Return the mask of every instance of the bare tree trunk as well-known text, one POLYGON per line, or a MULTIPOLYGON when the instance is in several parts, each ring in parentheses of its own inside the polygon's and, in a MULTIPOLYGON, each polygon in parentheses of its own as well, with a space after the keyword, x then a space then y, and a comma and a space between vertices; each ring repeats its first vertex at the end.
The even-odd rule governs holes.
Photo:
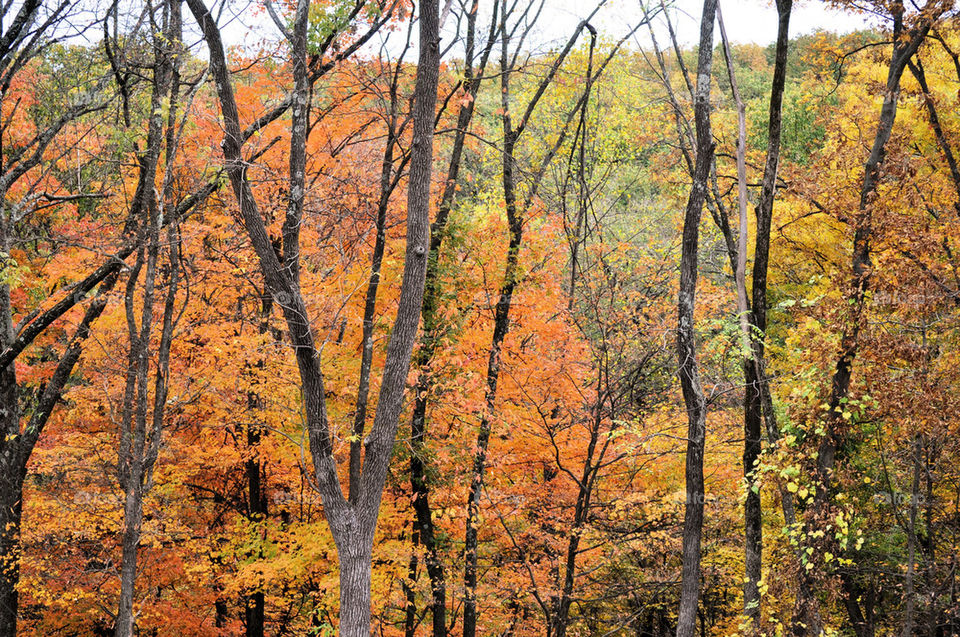
POLYGON ((338 553, 340 569, 339 579, 340 585, 340 619, 339 634, 352 637, 367 637, 371 636, 370 615, 370 592, 372 573, 372 541, 367 541, 361 537, 355 537, 346 542, 338 542, 338 553))
POLYGON ((134 633, 134 606, 140 540, 142 535, 143 499, 152 482, 152 472, 159 454, 169 379, 170 352, 176 321, 176 300, 180 274, 179 227, 175 220, 167 228, 168 276, 151 404, 148 375, 152 356, 150 347, 160 251, 162 218, 170 215, 175 208, 172 199, 173 170, 178 142, 178 114, 181 25, 180 2, 173 1, 149 8, 151 21, 160 32, 154 42, 153 82, 146 148, 141 164, 140 182, 136 193, 140 200, 133 205, 142 213, 143 244, 127 285, 125 299, 130 347, 119 444, 118 471, 120 484, 125 489, 124 528, 122 536, 121 585, 115 629, 115 637, 131 637, 134 633), (145 263, 140 320, 135 314, 134 302, 140 270, 145 263), (167 147, 159 202, 155 186, 160 155, 165 142, 167 147), (165 135, 162 105, 165 101, 168 106, 165 135), (161 24, 156 26, 157 9, 162 9, 161 24))
POLYGON ((414 355, 414 364, 419 371, 411 421, 411 445, 410 476, 417 530, 413 537, 424 546, 427 571, 430 580, 432 628, 432 637, 446 637, 446 576, 434 528, 430 503, 430 486, 427 478, 424 451, 427 435, 427 410, 432 377, 429 367, 435 355, 442 325, 437 313, 440 298, 439 281, 441 251, 446 233, 446 224, 455 201, 464 146, 473 116, 475 102, 499 26, 498 18, 499 0, 494 0, 490 31, 475 72, 474 65, 476 28, 479 0, 473 0, 467 19, 464 89, 468 97, 461 105, 441 202, 431 232, 430 248, 421 313, 423 322, 422 339, 414 355))
POLYGON ((134 482, 126 491, 124 509, 124 529, 122 535, 121 571, 120 575, 121 591, 115 629, 117 637, 129 637, 134 634, 134 613, 133 609, 137 569, 138 552, 141 536, 143 488, 139 482, 134 482))
MULTIPOLYGON (((501 178, 508 224, 509 236, 504 273, 494 314, 494 328, 489 351, 486 379, 485 406, 480 422, 467 502, 464 553, 464 600, 463 637, 475 637, 477 622, 476 588, 478 579, 478 530, 477 523, 486 467, 486 459, 495 409, 503 343, 509 328, 513 295, 518 284, 519 251, 522 243, 524 222, 523 215, 530 205, 536 192, 536 185, 565 139, 569 124, 575 114, 579 113, 586 98, 584 94, 561 128, 560 135, 535 172, 534 185, 522 201, 518 201, 515 151, 517 142, 525 130, 543 95, 585 28, 595 37, 595 30, 585 19, 578 26, 538 86, 516 123, 511 114, 511 76, 516 69, 511 66, 515 58, 509 50, 510 38, 505 35, 501 38, 500 80, 501 84, 501 123, 503 135, 501 178)), ((501 14, 500 34, 512 33, 507 28, 509 12, 505 7, 501 14)), ((599 4, 589 18, 599 9, 599 4)))
MULTIPOLYGON (((402 584, 404 592, 406 605, 404 611, 404 633, 405 637, 416 637, 416 629, 418 625, 417 615, 416 592, 413 587, 414 583, 417 581, 417 577, 419 562, 416 551, 412 551, 410 557, 408 564, 408 575, 406 580, 402 584)), ((416 519, 413 524, 413 529, 411 541, 415 547, 419 542, 416 519)))
POLYGON ((907 571, 905 575, 904 592, 906 606, 904 614, 902 633, 903 637, 910 637, 914 634, 915 590, 914 584, 916 565, 916 524, 919 502, 919 489, 922 455, 922 449, 919 434, 914 438, 914 470, 907 532, 908 548, 908 556, 907 571))
POLYGON ((817 491, 818 499, 822 501, 828 497, 838 444, 842 437, 843 420, 840 416, 842 402, 848 395, 852 373, 853 361, 859 348, 859 335, 866 310, 867 294, 872 275, 871 247, 872 231, 872 219, 871 206, 874 202, 881 169, 886 153, 886 145, 891 135, 897 114, 900 80, 907 65, 928 33, 933 21, 944 9, 934 10, 932 2, 924 8, 924 16, 915 27, 904 32, 904 10, 902 5, 892 4, 894 21, 893 50, 888 71, 883 103, 871 151, 865 164, 858 212, 855 219, 856 224, 851 265, 851 290, 848 300, 852 314, 841 338, 841 350, 835 368, 830 392, 828 430, 819 448, 818 461, 818 473, 823 484, 828 487, 817 491))
POLYGON ((713 47, 713 32, 716 10, 716 0, 704 0, 701 20, 700 43, 695 97, 696 157, 693 181, 685 212, 682 241, 677 337, 678 371, 688 417, 688 437, 685 472, 686 496, 683 532, 683 560, 680 602, 676 637, 694 637, 700 589, 701 540, 704 510, 703 456, 705 447, 706 403, 699 375, 695 340, 694 315, 698 260, 699 225, 707 191, 714 149, 710 119, 710 90, 713 47))
POLYGON ((590 429, 590 437, 579 480, 574 515, 568 537, 564 563, 563 579, 549 624, 548 633, 555 637, 566 637, 570 617, 570 609, 574 599, 577 562, 583 530, 587 523, 591 508, 591 503, 599 472, 604 462, 611 438, 600 444, 601 430, 604 421, 603 406, 608 396, 603 390, 604 379, 609 379, 609 375, 599 374, 597 384, 598 396, 590 429))
MULTIPOLYGON (((750 411, 759 401, 759 386, 745 384, 743 469, 746 487, 744 510, 744 615, 749 623, 749 630, 755 633, 760 615, 760 600, 758 583, 762 575, 762 517, 760 496, 755 473, 760 456, 762 430, 759 422, 750 411)), ((735 281, 738 315, 741 331, 741 356, 745 379, 749 375, 751 367, 756 366, 749 315, 750 309, 746 286, 746 270, 748 235, 746 156, 746 126, 745 107, 739 92, 730 49, 720 8, 718 4, 717 15, 726 66, 733 96, 737 107, 738 121, 738 132, 736 154, 739 224, 735 281)))
MULTIPOLYGON (((248 520, 252 523, 263 523, 268 517, 264 467, 262 463, 260 447, 266 429, 262 420, 262 413, 265 408, 264 398, 258 393, 252 390, 247 393, 247 412, 253 418, 246 424, 246 452, 248 456, 243 467, 247 484, 247 508, 245 512, 248 520)), ((246 637, 263 637, 266 618, 265 593, 261 588, 243 597, 245 631, 246 637)), ((258 313, 258 333, 263 336, 270 332, 270 317, 273 304, 272 297, 265 292, 260 295, 260 305, 258 313)), ((265 358, 261 355, 252 366, 258 370, 263 370, 265 366, 265 358)))
MULTIPOLYGON (((412 144, 407 201, 407 239, 398 313, 387 350, 378 403, 355 496, 351 503, 344 495, 333 454, 325 401, 323 374, 309 316, 299 283, 299 232, 303 213, 306 134, 309 109, 308 88, 313 75, 308 74, 306 37, 310 2, 298 1, 290 38, 295 88, 290 98, 292 106, 290 168, 290 200, 283 226, 283 257, 275 252, 245 171, 242 147, 247 137, 241 125, 219 29, 202 0, 186 0, 201 27, 210 52, 211 68, 217 85, 225 131, 222 145, 228 174, 241 210, 243 223, 255 251, 268 288, 277 298, 285 319, 298 364, 317 489, 324 503, 324 513, 335 541, 340 563, 340 634, 346 637, 370 637, 370 589, 373 539, 388 468, 393 449, 411 355, 419 321, 427 258, 433 138, 439 70, 439 9, 435 1, 420 3, 420 52, 414 96, 412 144)), ((347 49, 355 51, 356 42, 347 49)))
MULTIPOLYGON (((501 98, 504 139, 502 170, 502 183, 504 191, 510 236, 507 253, 506 266, 495 311, 494 326, 487 367, 485 408, 481 419, 471 477, 466 516, 464 584, 465 588, 464 611, 464 637, 473 637, 476 633, 477 612, 476 601, 478 535, 477 522, 491 428, 491 419, 495 413, 497 390, 500 369, 502 345, 509 328, 509 317, 513 294, 517 284, 517 271, 519 254, 523 233, 523 221, 518 215, 515 189, 514 172, 514 150, 516 139, 509 112, 510 84, 509 54, 507 50, 508 40, 504 37, 501 55, 501 98)), ((506 32, 505 17, 500 30, 506 32)))

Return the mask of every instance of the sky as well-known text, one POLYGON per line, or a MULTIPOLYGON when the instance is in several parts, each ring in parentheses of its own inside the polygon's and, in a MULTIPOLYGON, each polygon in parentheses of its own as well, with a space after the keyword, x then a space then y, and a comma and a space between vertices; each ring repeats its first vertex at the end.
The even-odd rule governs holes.
MULTIPOLYGON (((727 33, 733 43, 769 44, 775 40, 777 25, 777 13, 772 0, 720 0, 727 33)), ((531 48, 545 50, 561 46, 584 17, 596 6, 596 0, 547 0, 531 43, 531 48)), ((862 16, 833 9, 820 0, 795 0, 791 21, 791 37, 819 30, 847 32, 870 26, 862 16)), ((224 39, 228 45, 251 44, 258 40, 276 38, 276 29, 264 12, 250 10, 255 3, 245 0, 228 0, 219 22, 224 26, 224 39)), ((639 0, 607 0, 606 4, 592 21, 603 36, 616 40, 641 18, 639 0)), ((667 3, 673 6, 674 25, 681 43, 685 45, 696 44, 699 34, 699 20, 703 0, 674 0, 667 3)), ((649 36, 646 29, 640 29, 634 37, 634 46, 649 46, 649 36)), ((662 47, 667 41, 667 30, 659 19, 656 31, 662 47)), ((481 0, 481 7, 490 5, 489 0, 481 0)), ((645 0, 651 4, 660 4, 655 0, 645 0)), ((221 2, 211 3, 219 9, 221 2)))
MULTIPOLYGON (((728 0, 721 3, 725 26, 731 40, 740 43, 768 44, 775 39, 777 20, 777 12, 772 2, 760 2, 752 0, 728 0)), ((869 26, 862 16, 842 12, 829 8, 825 3, 805 0, 795 4, 791 17, 791 35, 807 34, 819 30, 849 32, 869 26)), ((697 3, 684 1, 683 5, 693 5, 697 3)), ((698 11, 698 7, 693 7, 694 15, 698 11)))
MULTIPOLYGON (((735 43, 769 44, 775 40, 777 28, 777 13, 772 0, 719 0, 729 40, 735 43)), ((820 30, 848 32, 870 26, 861 15, 836 10, 819 0, 796 0, 791 15, 791 37, 820 30)), ((595 6, 595 0, 549 0, 542 22, 546 25, 540 29, 540 38, 551 45, 564 41, 577 25, 595 6)), ((592 22, 601 32, 615 38, 639 20, 641 13, 637 0, 610 0, 592 22)), ((699 23, 703 0, 675 0, 667 3, 673 7, 672 19, 680 41, 685 45, 696 44, 699 38, 699 23)), ((649 38, 645 28, 637 32, 636 42, 647 47, 649 38)), ((668 37, 665 25, 659 23, 656 30, 662 46, 668 37)), ((656 0, 646 0, 649 4, 657 6, 656 0)))

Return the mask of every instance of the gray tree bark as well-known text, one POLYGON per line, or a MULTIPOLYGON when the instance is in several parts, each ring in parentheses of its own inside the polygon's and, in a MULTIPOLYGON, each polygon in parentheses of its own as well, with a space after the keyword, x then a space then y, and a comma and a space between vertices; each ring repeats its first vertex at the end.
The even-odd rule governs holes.
MULTIPOLYGON (((467 16, 467 26, 464 76, 464 91, 468 97, 460 108, 443 192, 435 220, 432 224, 424 293, 421 310, 423 325, 421 340, 413 356, 413 365, 419 370, 411 421, 411 446, 410 473, 416 529, 415 540, 425 548, 425 565, 430 582, 431 596, 430 605, 433 637, 446 637, 446 574, 439 552, 430 503, 430 487, 427 475, 424 449, 427 437, 427 411, 432 380, 430 369, 441 335, 442 325, 437 313, 439 302, 440 255, 447 232, 446 224, 454 205, 465 143, 474 112, 475 101, 480 88, 487 62, 496 40, 495 36, 499 31, 498 13, 500 6, 499 0, 494 0, 490 29, 476 69, 474 65, 476 42, 476 25, 480 0, 474 0, 467 16)), ((412 622, 408 621, 407 634, 412 634, 412 622)))
POLYGON ((167 226, 167 279, 151 401, 149 372, 152 356, 150 345, 158 283, 157 271, 161 258, 161 218, 169 216, 175 207, 172 198, 173 170, 182 122, 178 122, 182 22, 180 1, 173 1, 150 7, 149 11, 158 12, 162 29, 155 42, 150 115, 145 154, 140 158, 141 170, 135 206, 141 213, 142 244, 127 284, 125 300, 130 347, 118 453, 118 477, 125 494, 121 565, 121 589, 114 631, 116 637, 132 637, 135 631, 134 606, 143 515, 143 498, 151 487, 153 469, 159 455, 169 378, 169 363, 177 312, 176 303, 180 274, 180 246, 179 225, 175 220, 167 226), (140 317, 135 311, 139 274, 145 264, 140 317), (161 192, 158 198, 155 185, 159 169, 160 154, 166 145, 161 192), (161 105, 168 104, 165 123, 161 105))
POLYGON ((299 285, 299 230, 303 214, 306 135, 309 110, 308 89, 316 73, 311 73, 305 45, 310 3, 302 0, 297 4, 290 41, 295 86, 291 96, 290 200, 283 226, 282 258, 273 248, 245 171, 242 150, 244 138, 219 28, 201 0, 187 0, 188 6, 201 27, 210 52, 211 69, 217 85, 225 131, 223 146, 227 172, 241 211, 244 226, 257 255, 262 275, 284 315, 300 374, 315 481, 337 549, 340 565, 340 634, 346 637, 368 637, 370 633, 370 591, 373 539, 389 462, 392 452, 422 303, 429 237, 430 188, 433 156, 433 134, 439 72, 439 8, 436 1, 421 3, 419 21, 419 59, 414 96, 412 145, 407 196, 407 239, 398 313, 387 350, 379 397, 354 501, 345 498, 332 452, 319 357, 306 306, 299 285))
POLYGON ((692 185, 685 212, 682 240, 677 338, 678 372, 688 417, 688 437, 685 467, 686 497, 683 531, 681 593, 676 637, 691 637, 695 634, 700 585, 701 540, 705 501, 703 467, 707 405, 699 375, 695 337, 694 318, 698 260, 699 226, 707 191, 714 150, 710 118, 710 90, 713 47, 713 31, 716 12, 716 0, 705 0, 703 5, 695 98, 696 156, 692 185))

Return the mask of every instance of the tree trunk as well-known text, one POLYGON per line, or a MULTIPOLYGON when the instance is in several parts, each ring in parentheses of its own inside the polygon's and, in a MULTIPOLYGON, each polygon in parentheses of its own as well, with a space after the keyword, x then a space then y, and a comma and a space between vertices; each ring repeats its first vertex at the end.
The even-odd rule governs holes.
MULTIPOLYGON (((262 468, 260 457, 261 424, 258 422, 247 425, 247 452, 251 454, 246 462, 245 471, 247 480, 248 520, 254 523, 264 523, 267 514, 266 501, 264 494, 262 468)), ((263 590, 256 590, 244 598, 245 631, 246 637, 263 637, 265 620, 265 596, 263 590)), ((257 393, 251 392, 247 396, 248 409, 253 415, 263 411, 263 401, 257 393)), ((265 333, 268 328, 267 317, 261 314, 260 334, 265 333)), ((262 358, 257 364, 258 368, 264 367, 262 358)), ((269 303, 265 302, 264 306, 269 307, 269 303)))
POLYGON ((914 633, 915 595, 916 546, 917 542, 916 523, 919 504, 919 490, 922 456, 921 440, 919 434, 914 441, 914 468, 907 534, 908 546, 908 555, 907 572, 905 576, 904 595, 906 604, 902 632, 903 637, 911 637, 914 633))
MULTIPOLYGON (((463 637, 474 637, 476 633, 477 614, 476 588, 478 580, 478 521, 486 464, 486 456, 491 432, 492 418, 495 412, 502 348, 509 326, 509 316, 517 280, 518 259, 523 233, 523 224, 517 208, 514 174, 514 150, 517 136, 512 126, 510 111, 510 74, 508 49, 509 39, 504 38, 501 45, 501 117, 503 136, 502 167, 502 184, 510 234, 505 269, 495 310, 494 328, 489 351, 486 378, 485 406, 481 419, 472 469, 466 514, 464 554, 464 598, 463 637)), ((507 33, 506 20, 508 14, 504 11, 501 15, 501 33, 507 33)))
POLYGON ((162 219, 175 209, 171 187, 177 142, 179 74, 179 54, 181 35, 181 11, 179 2, 162 2, 163 32, 155 35, 151 104, 146 147, 141 163, 140 181, 136 193, 140 199, 133 207, 141 212, 144 243, 127 283, 125 300, 130 348, 119 443, 118 464, 119 482, 125 491, 124 524, 121 565, 121 586, 115 630, 116 637, 131 637, 134 633, 134 602, 143 516, 143 498, 150 488, 153 468, 158 458, 168 389, 170 352, 175 324, 176 305, 180 268, 180 239, 178 223, 174 220, 167 227, 168 272, 167 289, 161 317, 160 341, 156 350, 157 358, 151 398, 149 374, 152 355, 151 340, 160 261, 162 219), (138 323, 134 308, 140 267, 146 265, 142 286, 142 305, 138 323), (166 141, 165 170, 158 170, 161 152, 166 141), (159 172, 164 179, 159 196, 155 185, 159 172), (168 106, 165 122, 162 106, 165 101, 168 106))
MULTIPOLYGON (((762 516, 760 494, 755 472, 761 452, 760 388, 758 384, 745 383, 743 470, 746 487, 744 510, 744 569, 745 573, 743 589, 744 615, 749 624, 749 631, 755 633, 760 615, 760 599, 758 583, 762 575, 762 516)), ((747 184, 746 171, 746 126, 745 107, 739 92, 730 49, 719 5, 717 13, 727 71, 738 114, 738 132, 736 154, 739 224, 735 277, 738 316, 741 330, 741 349, 742 365, 745 381, 757 367, 750 323, 750 307, 746 286, 746 270, 748 242, 747 184)))
POLYGON ((343 637, 371 637, 371 614, 370 604, 372 568, 372 541, 367 542, 357 535, 351 535, 343 547, 338 541, 338 552, 340 571, 339 577, 340 587, 340 619, 339 634, 343 637))
MULTIPOLYGON (((477 621, 476 588, 478 577, 477 553, 478 547, 478 531, 477 527, 492 421, 495 411, 503 342, 509 329, 513 296, 519 281, 519 253, 523 237, 524 220, 522 216, 532 203, 538 183, 566 136, 569 124, 575 114, 579 113, 587 94, 583 95, 560 129, 557 141, 541 161, 532 181, 533 185, 522 201, 518 201, 515 158, 516 145, 547 88, 586 27, 595 38, 595 29, 586 22, 599 10, 599 5, 586 19, 580 23, 539 84, 518 120, 514 120, 511 113, 511 76, 517 69, 511 66, 516 57, 511 58, 509 47, 511 38, 505 35, 501 38, 500 81, 501 85, 500 116, 503 139, 501 178, 509 231, 509 237, 504 274, 501 281, 494 319, 494 328, 489 351, 486 378, 485 407, 481 417, 467 503, 467 512, 465 525, 463 637, 475 637, 477 621)), ((509 11, 505 6, 500 15, 500 34, 514 33, 507 28, 509 11)), ((525 27, 528 31, 533 23, 526 23, 525 27)))
POLYGON ((0 462, 0 637, 15 637, 17 630, 18 593, 17 588, 20 572, 20 537, 23 485, 26 473, 25 468, 16 456, 16 445, 8 445, 0 462))
MULTIPOLYGON (((492 19, 489 35, 475 72, 473 65, 479 0, 473 0, 467 19, 464 87, 468 97, 459 110, 456 129, 441 202, 431 229, 430 247, 421 312, 422 318, 422 338, 414 357, 414 365, 419 370, 411 422, 411 448, 410 473, 417 530, 413 537, 425 548, 425 559, 431 592, 432 637, 446 637, 446 574, 439 552, 433 524, 430 500, 430 486, 427 476, 424 448, 427 440, 427 412, 432 376, 429 366, 435 355, 443 326, 437 314, 439 301, 440 255, 446 233, 446 224, 453 207, 458 187, 458 178, 466 139, 474 113, 475 99, 479 91, 485 67, 495 41, 498 20, 492 19)), ((495 19, 499 5, 498 0, 494 0, 493 11, 495 19)))
POLYGON ((245 230, 256 253, 265 282, 282 309, 298 364, 314 477, 313 486, 321 495, 325 516, 337 545, 341 574, 340 634, 352 637, 368 637, 370 624, 370 595, 372 545, 388 469, 393 450, 411 356, 419 322, 427 259, 433 139, 439 72, 439 5, 433 0, 419 4, 419 60, 414 94, 413 127, 407 202, 407 237, 398 311, 387 349, 379 397, 354 500, 345 498, 333 452, 325 399, 323 372, 310 318, 299 282, 299 237, 304 203, 303 178, 309 104, 308 88, 313 76, 307 76, 307 29, 310 2, 300 0, 297 4, 291 43, 295 89, 290 98, 292 106, 290 165, 290 197, 283 227, 283 256, 277 256, 246 173, 242 147, 247 138, 240 125, 239 114, 219 27, 202 0, 185 0, 202 29, 210 54, 211 70, 217 86, 225 132, 222 145, 227 172, 240 208, 245 230))
POLYGON ((716 0, 705 0, 702 12, 697 82, 695 96, 695 114, 697 151, 693 181, 685 212, 682 241, 677 337, 678 371, 688 418, 688 437, 685 467, 686 495, 683 532, 681 591, 676 637, 694 637, 700 589, 701 540, 704 510, 703 454, 705 446, 706 402, 699 376, 694 329, 694 316, 698 261, 699 225, 707 190, 714 149, 710 120, 710 89, 716 0))
POLYGON ((135 587, 137 572, 138 551, 141 537, 142 507, 143 490, 138 481, 128 489, 125 500, 124 513, 124 529, 122 537, 121 579, 121 588, 115 632, 118 637, 128 637, 134 635, 134 615, 133 610, 135 587))
POLYGON ((855 220, 855 230, 851 263, 851 290, 847 299, 851 314, 841 337, 841 350, 837 359, 831 385, 827 432, 818 450, 818 475, 824 487, 817 490, 818 508, 822 509, 829 494, 838 446, 843 437, 844 421, 840 416, 842 404, 848 396, 854 360, 859 349, 859 335, 864 320, 873 265, 871 260, 872 210, 881 169, 886 155, 886 145, 891 136, 897 114, 901 78, 909 62, 930 30, 933 21, 943 12, 943 8, 933 10, 932 1, 924 7, 926 15, 915 28, 904 32, 904 6, 893 4, 894 31, 893 36, 894 45, 888 70, 883 102, 871 150, 864 167, 859 206, 855 220))

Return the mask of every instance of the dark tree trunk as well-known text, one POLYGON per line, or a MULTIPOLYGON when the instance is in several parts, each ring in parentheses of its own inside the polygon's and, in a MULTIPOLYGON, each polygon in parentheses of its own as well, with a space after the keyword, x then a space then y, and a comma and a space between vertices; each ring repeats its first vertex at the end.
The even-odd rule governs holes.
POLYGON ((170 352, 175 325, 176 301, 179 279, 179 229, 175 221, 167 228, 168 278, 151 400, 149 373, 152 356, 151 343, 161 250, 161 219, 172 212, 172 172, 176 155, 181 17, 180 2, 164 2, 147 9, 161 14, 152 17, 163 26, 162 33, 155 36, 151 104, 145 153, 141 158, 140 182, 136 192, 139 199, 132 207, 142 215, 141 228, 143 243, 127 282, 125 299, 130 347, 119 439, 118 478, 125 495, 122 543, 120 595, 114 633, 118 637, 131 637, 134 633, 134 605, 143 515, 143 499, 152 481, 152 472, 159 453, 168 385, 170 352), (136 316, 134 297, 137 293, 139 273, 145 264, 140 315, 136 316), (158 198, 155 186, 159 171, 163 176, 163 186, 158 198), (166 158, 163 172, 157 165, 166 142, 166 158), (163 101, 169 105, 164 122, 163 101))
POLYGON ((473 116, 475 102, 498 29, 497 17, 499 2, 494 0, 491 27, 476 72, 474 68, 476 26, 479 0, 473 0, 467 19, 464 90, 469 97, 460 108, 443 193, 436 217, 431 226, 430 246, 422 307, 422 339, 414 355, 414 365, 419 370, 411 422, 411 449, 410 472, 417 531, 414 535, 416 541, 424 546, 427 572, 430 580, 431 597, 432 637, 446 637, 446 575, 435 534, 430 503, 430 487, 427 475, 424 449, 427 437, 427 411, 432 380, 430 365, 436 352, 442 328, 437 312, 440 299, 439 280, 441 251, 446 234, 446 224, 455 201, 464 146, 473 116))
POLYGON ((577 498, 574 510, 574 515, 568 537, 564 563, 563 579, 560 585, 560 595, 556 601, 554 611, 549 619, 549 627, 548 634, 554 637, 566 637, 571 605, 574 600, 577 560, 580 548, 580 540, 591 509, 591 502, 598 474, 604 461, 608 444, 598 445, 604 420, 603 409, 605 397, 602 387, 603 379, 610 377, 601 373, 598 380, 598 400, 596 404, 590 429, 590 437, 584 462, 578 484, 577 498))
MULTIPOLYGON (((24 483, 27 463, 37 441, 70 376, 90 327, 102 311, 106 301, 98 298, 89 308, 58 363, 53 376, 36 395, 37 406, 22 430, 20 403, 22 390, 15 373, 15 361, 45 329, 78 303, 81 296, 107 280, 101 291, 114 285, 119 264, 106 264, 82 281, 60 301, 16 329, 13 322, 15 309, 12 304, 9 285, 0 282, 0 637, 14 637, 17 631, 18 595, 21 550, 20 539, 24 483)), ((0 73, 8 86, 37 53, 45 48, 48 34, 66 17, 63 12, 67 5, 51 9, 45 17, 39 14, 44 3, 39 0, 25 0, 0 28, 0 73)), ((65 126, 79 116, 102 108, 107 98, 96 94, 88 101, 80 96, 44 129, 38 130, 32 141, 10 153, 0 139, 0 201, 8 202, 11 187, 22 177, 46 160, 45 151, 65 126)), ((16 221, 5 204, 0 212, 0 254, 10 255, 16 221)), ((4 130, 11 122, 11 115, 3 118, 4 130)), ((0 91, 0 106, 4 106, 5 91, 0 91)))
POLYGON ((678 373, 688 417, 688 438, 685 468, 686 496, 683 532, 683 560, 680 602, 676 637, 694 637, 700 589, 701 540, 704 510, 704 492, 703 459, 705 439, 706 402, 699 375, 695 338, 694 317, 698 262, 699 227, 703 205, 706 198, 714 148, 710 119, 710 89, 716 0, 705 0, 702 12, 698 66, 694 105, 697 149, 693 181, 685 212, 682 241, 677 337, 678 373))
MULTIPOLYGON (((248 504, 247 517, 251 522, 260 523, 265 521, 267 513, 265 490, 263 483, 263 469, 260 456, 260 447, 262 423, 254 422, 247 425, 247 450, 250 455, 245 464, 245 473, 247 484, 247 496, 248 504)), ((263 637, 265 625, 265 595, 263 590, 256 590, 244 598, 245 631, 247 637, 263 637)), ((251 392, 248 396, 247 404, 250 414, 257 414, 263 412, 263 399, 255 393, 251 392)), ((264 312, 261 316, 260 334, 267 332, 270 302, 268 300, 264 305, 264 312)), ((258 363, 259 368, 263 367, 262 358, 258 363)))
MULTIPOLYGON (((754 472, 761 450, 761 439, 763 434, 764 396, 770 397, 768 384, 765 374, 765 347, 764 338, 767 326, 767 286, 773 206, 775 201, 777 170, 779 165, 782 117, 782 101, 785 84, 792 0, 777 0, 778 30, 775 51, 774 72, 769 106, 768 143, 759 204, 756 209, 756 229, 750 310, 747 314, 749 345, 752 349, 752 355, 744 359, 745 392, 744 413, 744 430, 745 440, 743 462, 748 488, 745 510, 746 547, 747 561, 745 591, 746 614, 753 621, 754 629, 760 616, 760 601, 757 583, 761 576, 762 554, 762 516, 759 490, 754 492, 753 487, 756 483, 754 472)), ((769 423, 768 430, 777 430, 771 405, 768 415, 769 423)), ((808 625, 815 628, 819 626, 817 622, 808 625)), ((784 497, 790 498, 789 492, 784 492, 784 497)))
POLYGON ((916 524, 919 504, 919 488, 921 475, 922 449, 920 436, 916 435, 914 441, 914 468, 907 533, 908 547, 908 556, 907 571, 905 575, 904 589, 905 607, 902 631, 903 637, 911 637, 914 633, 915 593, 916 554, 917 540, 917 528, 916 524))
MULTIPOLYGON (((4 454, 0 461, 0 637, 15 637, 17 629, 18 593, 16 588, 19 582, 20 550, 19 538, 21 523, 23 485, 26 473, 25 467, 16 456, 16 447, 11 446, 4 450, 4 454)), ((8 406, 12 403, 2 403, 8 406)))
POLYGON ((241 125, 219 28, 202 0, 186 0, 201 28, 210 52, 211 69, 218 89, 225 132, 222 146, 228 175, 241 210, 242 221, 258 258, 264 280, 281 307, 298 363, 316 488, 322 497, 325 515, 337 547, 340 565, 341 604, 339 634, 345 637, 369 637, 372 545, 388 468, 393 449, 411 355, 419 321, 427 259, 433 138, 439 71, 439 7, 435 1, 420 3, 420 42, 413 112, 413 131, 407 200, 407 240, 398 311, 387 350, 377 408, 353 502, 344 497, 333 454, 325 401, 324 380, 310 319, 299 285, 299 235, 304 203, 303 179, 309 105, 309 84, 306 36, 310 2, 298 1, 290 43, 295 89, 290 98, 292 104, 289 207, 283 226, 283 254, 281 262, 271 241, 246 174, 242 147, 246 137, 241 125))
MULTIPOLYGON (((759 488, 755 473, 761 451, 760 386, 745 382, 743 471, 746 487, 744 510, 744 557, 745 573, 743 589, 744 614, 750 632, 756 633, 760 612, 759 583, 762 571, 762 515, 759 488)), ((746 276, 748 241, 748 217, 746 165, 746 127, 745 106, 740 95, 730 49, 719 5, 717 16, 728 75, 738 114, 738 133, 736 154, 739 224, 735 273, 738 315, 741 331, 740 347, 745 381, 757 365, 752 343, 753 337, 750 322, 750 303, 747 295, 746 276)), ((770 114, 771 121, 780 115, 770 114)))
POLYGON ((119 637, 128 637, 134 634, 134 616, 133 607, 138 563, 138 554, 141 535, 143 488, 137 480, 127 490, 124 507, 124 528, 121 539, 122 547, 120 580, 121 592, 115 630, 115 634, 119 637))
MULTIPOLYGON (((493 417, 496 412, 497 387, 499 379, 503 343, 509 329, 510 315, 514 293, 518 284, 519 253, 523 238, 524 214, 536 194, 536 184, 562 144, 572 117, 579 112, 586 95, 582 96, 562 127, 557 141, 541 162, 535 174, 534 185, 522 201, 518 201, 515 158, 516 145, 548 86, 585 28, 593 31, 586 21, 582 21, 554 61, 516 122, 511 115, 511 76, 516 69, 511 67, 510 38, 504 35, 501 39, 500 81, 501 87, 501 111, 500 115, 503 138, 501 177, 509 234, 505 268, 494 313, 494 328, 489 351, 486 378, 485 404, 478 433, 466 509, 464 556, 464 580, 463 637, 476 637, 477 611, 476 589, 478 578, 477 550, 479 545, 477 525, 493 417)), ((510 33, 507 27, 508 12, 505 7, 500 16, 500 34, 510 33)))

